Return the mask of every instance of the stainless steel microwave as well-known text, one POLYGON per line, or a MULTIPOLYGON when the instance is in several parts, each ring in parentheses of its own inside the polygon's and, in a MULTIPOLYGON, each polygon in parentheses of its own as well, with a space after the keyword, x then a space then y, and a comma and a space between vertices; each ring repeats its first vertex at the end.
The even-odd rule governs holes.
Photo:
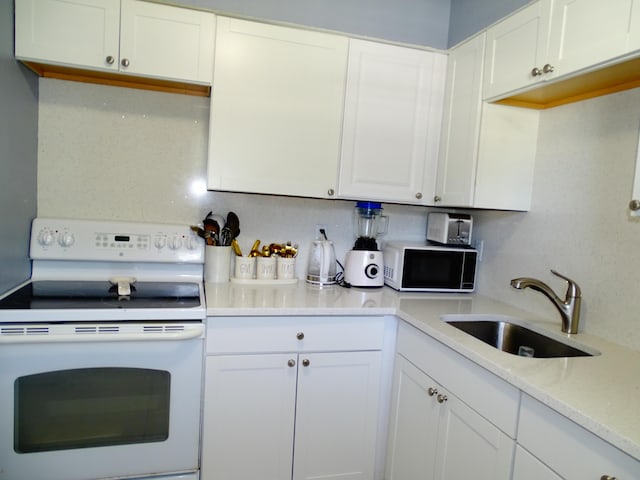
POLYGON ((383 252, 385 284, 397 290, 403 291, 442 292, 473 292, 475 287, 478 253, 474 248, 461 247, 438 246, 420 243, 404 243, 390 242, 385 247, 383 252))

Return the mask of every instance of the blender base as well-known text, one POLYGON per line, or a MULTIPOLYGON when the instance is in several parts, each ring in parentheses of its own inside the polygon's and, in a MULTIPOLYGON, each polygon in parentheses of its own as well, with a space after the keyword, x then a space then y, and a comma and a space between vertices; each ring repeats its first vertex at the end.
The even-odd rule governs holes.
POLYGON ((344 281, 354 287, 364 287, 379 288, 384 286, 383 264, 383 255, 381 251, 358 250, 351 250, 347 252, 345 259, 344 274, 344 281))

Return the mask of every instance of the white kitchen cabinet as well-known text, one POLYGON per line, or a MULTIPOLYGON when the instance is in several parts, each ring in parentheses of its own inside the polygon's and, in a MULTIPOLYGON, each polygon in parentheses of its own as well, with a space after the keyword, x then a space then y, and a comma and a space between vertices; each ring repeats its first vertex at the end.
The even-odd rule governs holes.
POLYGON ((383 339, 385 326, 384 318, 342 317, 271 318, 245 317, 241 318, 211 318, 208 325, 204 404, 202 462, 202 480, 226 479, 301 480, 316 478, 366 480, 375 478, 377 432, 379 425, 383 339))
POLYGON ((635 170, 634 174, 632 187, 631 198, 629 205, 630 216, 640 216, 640 127, 638 132, 638 146, 636 152, 635 170))
POLYGON ((206 12, 135 0, 15 0, 15 57, 24 61, 85 70, 93 70, 207 85, 211 83, 213 63, 215 16, 206 12))
POLYGON ((552 0, 548 55, 544 62, 554 68, 548 78, 565 75, 579 70, 606 62, 640 48, 634 35, 640 27, 633 23, 633 14, 639 20, 637 11, 640 7, 640 0, 610 0, 606 2, 599 0, 552 0))
POLYGON ((385 201, 414 204, 432 204, 442 113, 445 71, 447 59, 445 54, 361 40, 351 39, 349 45, 349 56, 338 191, 339 198, 385 201))
POLYGON ((348 44, 347 37, 330 34, 228 18, 218 17, 215 60, 211 104, 208 171, 208 189, 325 198, 335 197, 342 123, 348 44))
MULTIPOLYGON (((523 394, 518 433, 518 444, 554 472, 561 478, 568 480, 586 478, 615 478, 622 480, 640 478, 640 462, 619 450, 565 417, 531 397, 523 394)), ((520 468, 516 468, 514 480, 528 480, 528 476, 520 468)))
MULTIPOLYGON (((561 480, 563 479, 540 461, 520 446, 517 446, 515 456, 513 480, 561 480)), ((593 480, 598 480, 595 476, 593 480)))
POLYGON ((476 478, 481 479, 510 479, 514 441, 454 395, 412 364, 399 354, 396 358, 394 397, 392 409, 390 446, 387 478, 391 480, 476 478))
MULTIPOLYGON (((589 71, 617 61, 622 57, 632 55, 640 48, 639 19, 640 2, 636 0, 615 0, 607 2, 596 0, 540 0, 498 23, 487 30, 487 50, 485 60, 485 79, 483 98, 492 100, 520 90, 525 90, 535 84, 570 77, 578 72, 589 71)), ((566 88, 560 95, 571 96, 571 87, 566 88)), ((615 80, 620 73, 610 74, 614 85, 621 80, 615 80)), ((607 86, 606 82, 595 84, 601 87, 607 86)), ((588 81, 602 82, 602 78, 588 81)))
POLYGON ((495 97, 532 85, 542 80, 543 75, 532 75, 532 69, 537 67, 542 69, 546 62, 549 18, 549 7, 547 0, 543 0, 534 3, 519 11, 491 27, 487 31, 483 93, 483 99, 495 97))
POLYGON ((387 479, 393 480, 473 478, 484 479, 510 479, 519 402, 518 390, 411 326, 401 323, 398 330, 397 351, 390 421, 387 472, 387 479))
POLYGON ((483 103, 481 98, 485 44, 484 32, 451 50, 447 71, 447 83, 442 136, 435 197, 435 204, 441 206, 487 208, 509 210, 529 210, 531 199, 539 117, 538 111, 483 103))

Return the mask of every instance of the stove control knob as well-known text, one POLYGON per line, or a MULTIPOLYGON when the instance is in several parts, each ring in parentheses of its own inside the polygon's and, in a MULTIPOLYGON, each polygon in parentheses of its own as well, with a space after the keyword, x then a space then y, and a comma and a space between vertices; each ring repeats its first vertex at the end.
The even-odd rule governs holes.
POLYGON ((161 235, 159 235, 155 237, 154 241, 154 245, 157 249, 161 249, 165 247, 166 243, 166 237, 161 235))
POLYGON ((58 241, 59 245, 63 247, 67 247, 71 246, 75 242, 75 238, 73 234, 70 232, 64 232, 59 236, 58 241))
POLYGON ((186 238, 186 245, 187 249, 192 250, 196 250, 199 246, 199 239, 193 235, 186 238))
POLYGON ((181 236, 176 235, 171 237, 170 238, 168 244, 169 248, 173 250, 177 250, 181 248, 183 243, 182 238, 181 236))
POLYGON ((38 239, 38 243, 43 246, 47 246, 51 245, 54 241, 54 237, 53 233, 49 230, 43 230, 39 232, 37 239, 38 239))

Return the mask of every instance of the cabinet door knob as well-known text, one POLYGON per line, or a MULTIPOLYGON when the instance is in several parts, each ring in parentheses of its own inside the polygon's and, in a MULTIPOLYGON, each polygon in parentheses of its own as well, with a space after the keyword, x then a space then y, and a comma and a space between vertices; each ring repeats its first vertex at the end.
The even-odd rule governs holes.
POLYGON ((637 211, 640 210, 640 200, 634 199, 629 202, 629 209, 633 211, 637 211))
POLYGON ((441 404, 447 401, 448 400, 447 396, 442 394, 438 394, 436 398, 438 403, 442 403, 441 404))
POLYGON ((600 480, 616 480, 616 477, 611 476, 607 475, 602 475, 600 478, 600 480))
POLYGON ((304 367, 308 367, 310 364, 310 360, 308 359, 303 359, 302 363, 304 367))
POLYGON ((432 397, 438 393, 437 389, 433 388, 434 387, 429 387, 427 391, 428 395, 432 397))
POLYGON ((327 192, 327 193, 329 196, 333 196, 335 194, 335 190, 333 188, 329 188, 327 192))
POLYGON ((109 55, 110 56, 107 56, 105 60, 107 64, 111 65, 115 62, 115 58, 114 57, 109 55))
POLYGON ((416 199, 422 199, 423 196, 421 192, 419 192, 415 194, 416 199))
POLYGON ((291 359, 289 359, 287 363, 288 366, 290 367, 294 367, 296 363, 295 360, 291 359))
POLYGON ((542 69, 541 71, 538 67, 534 67, 531 71, 531 75, 534 77, 541 76, 542 74, 542 69))
POLYGON ((551 73, 554 71, 554 67, 553 66, 549 64, 545 64, 543 67, 542 71, 546 74, 551 73))
POLYGON ((121 60, 121 65, 124 67, 128 67, 130 65, 130 61, 127 59, 125 58, 121 60))
POLYGON ((305 336, 303 332, 299 332, 296 334, 296 338, 299 340, 303 340, 305 336))
POLYGON ((434 198, 434 202, 437 203, 438 203, 442 200, 440 196, 439 195, 435 195, 434 198))

